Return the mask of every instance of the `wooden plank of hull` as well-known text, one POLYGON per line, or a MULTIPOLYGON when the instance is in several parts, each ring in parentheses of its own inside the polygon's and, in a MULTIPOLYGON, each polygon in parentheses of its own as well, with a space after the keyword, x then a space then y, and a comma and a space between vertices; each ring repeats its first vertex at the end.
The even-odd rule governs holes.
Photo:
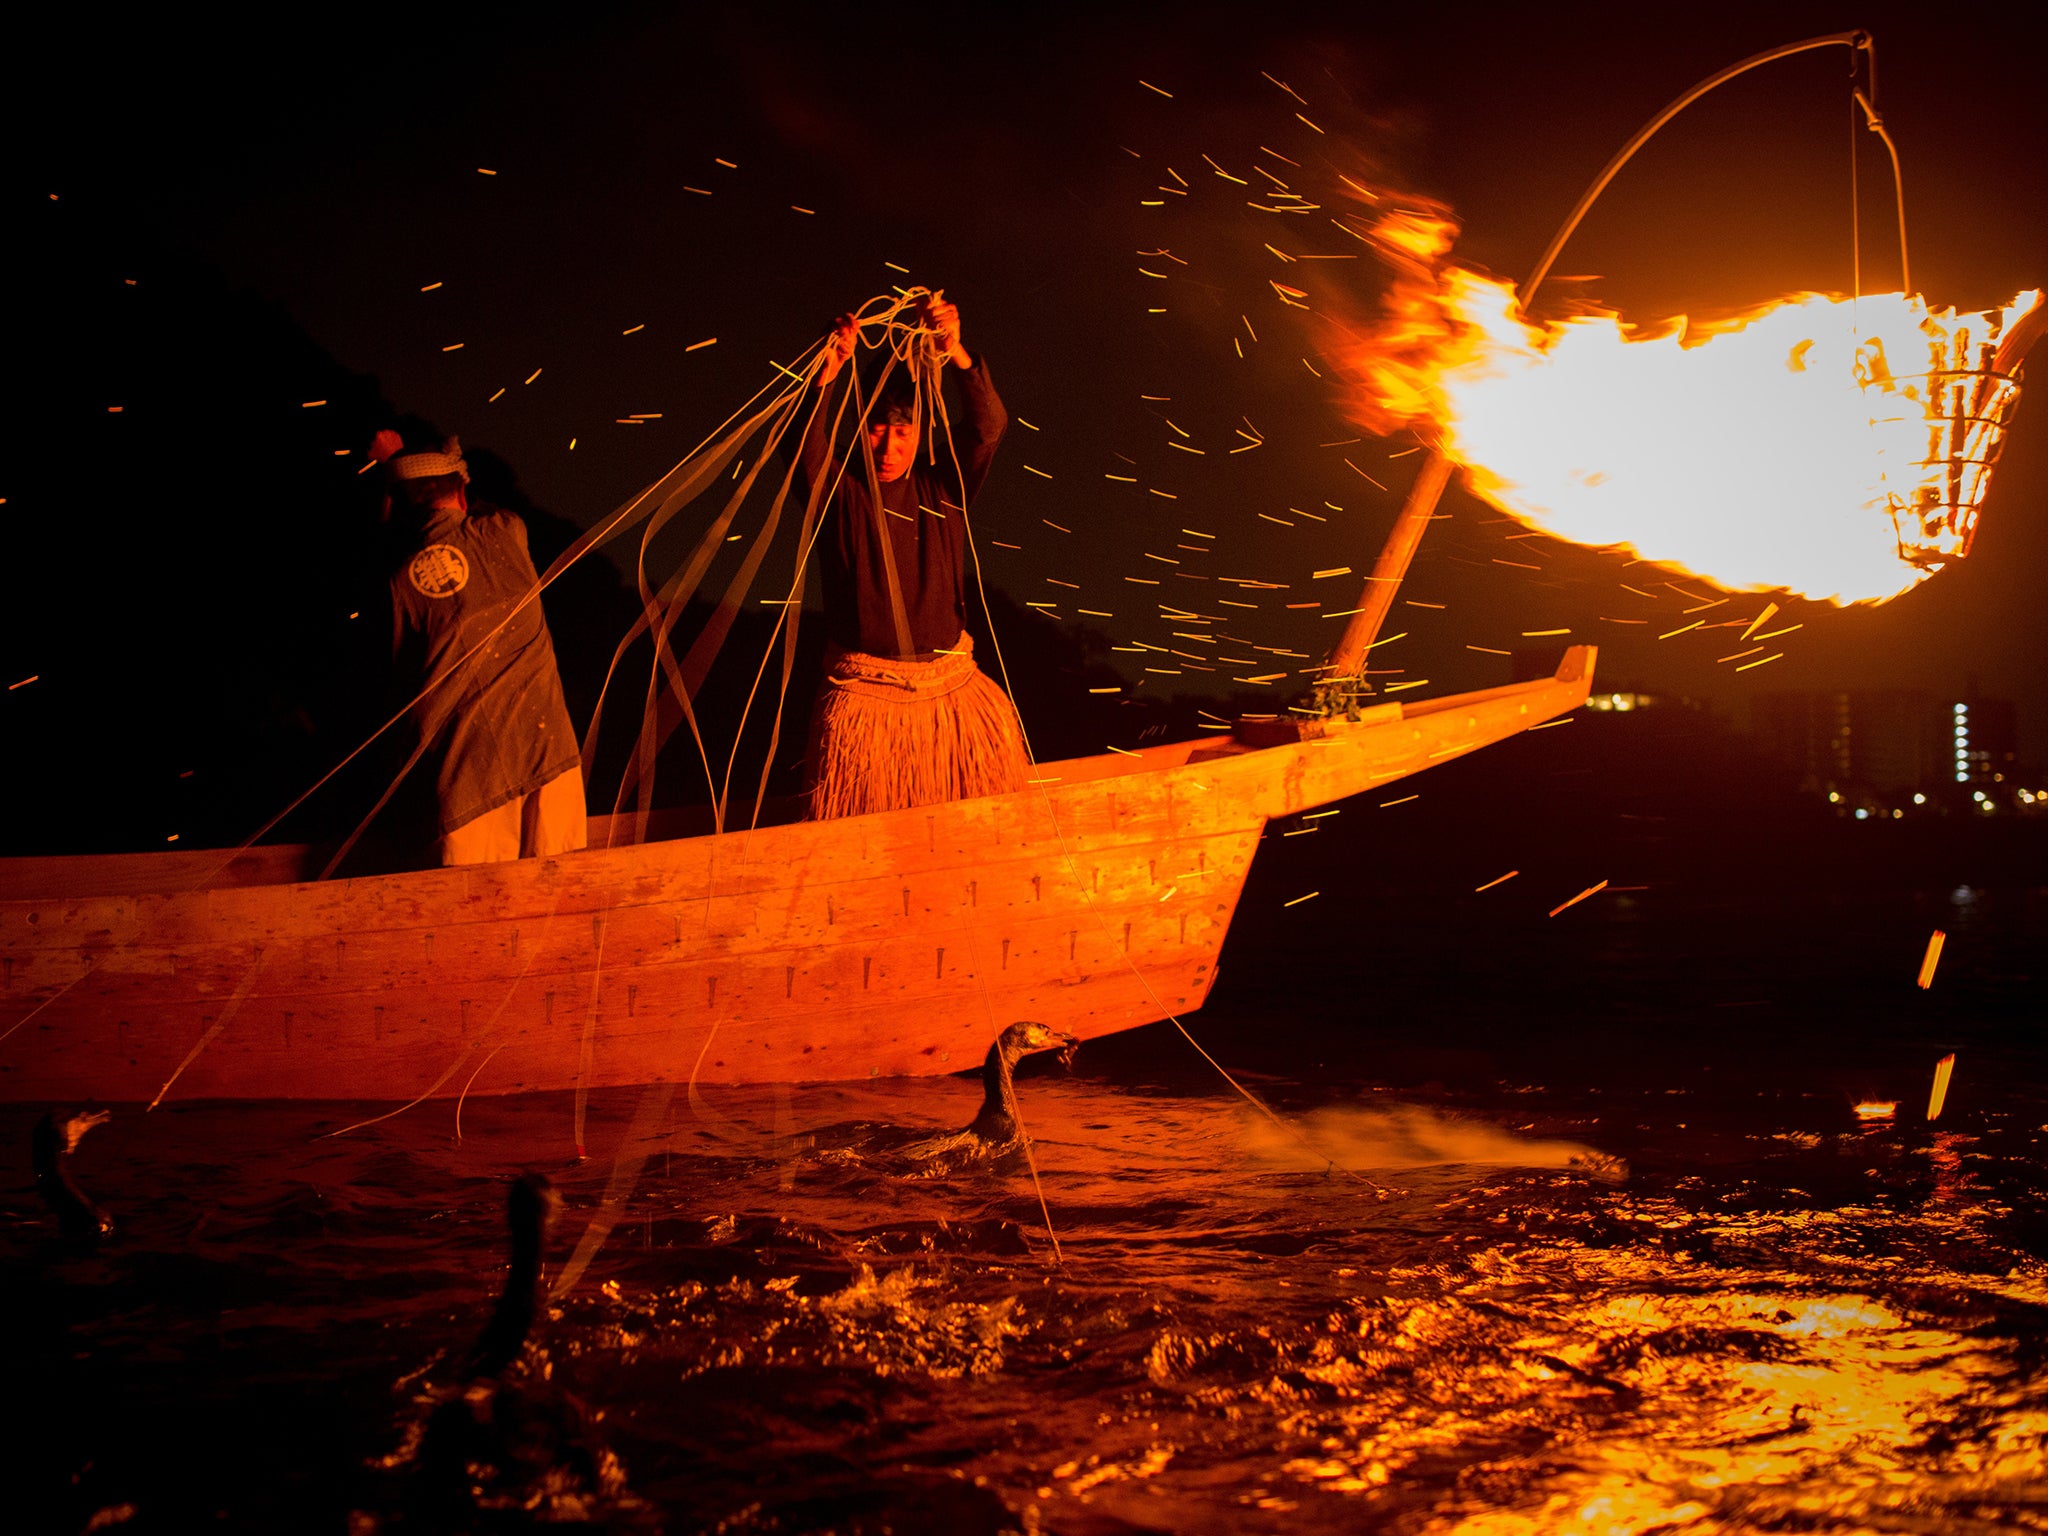
MULTIPOLYGON (((1443 699, 1377 707, 1357 722, 1311 723, 1288 745, 1195 742, 1045 766, 1042 786, 1004 797, 471 868, 268 886, 245 884, 247 868, 206 889, 146 891, 139 860, 0 861, 0 890, 31 890, 35 863, 69 896, 0 901, 0 1042, 0 1099, 150 1099, 178 1072, 174 1097, 408 1099, 429 1093, 489 1092, 670 1080, 779 1081, 945 1072, 970 1064, 997 1026, 1029 1016, 1088 1038, 1200 1006, 1264 822, 1376 787, 1535 725, 1583 702, 1590 680, 1591 648, 1575 648, 1555 678, 1443 699), (88 895, 96 878, 120 893, 88 895)), ((189 853, 168 873, 190 879, 189 853)))
MULTIPOLYGON (((1080 967, 1012 966, 1012 980, 964 966, 941 986, 913 985, 907 976, 874 970, 874 1003, 830 998, 805 1007, 756 1004, 774 978, 741 975, 733 997, 696 990, 691 1006, 626 1008, 627 978, 603 975, 593 1018, 591 977, 557 990, 519 983, 502 1015, 469 1008, 441 989, 407 995, 390 1005, 327 998, 299 1010, 243 1008, 177 1080, 171 1098, 354 1098, 396 1101, 461 1092, 494 1093, 566 1088, 580 1080, 593 1087, 662 1081, 744 1082, 821 1080, 952 1072, 978 1063, 995 1031, 1013 1018, 1046 1018, 1088 1039, 1201 1006, 1213 977, 1218 921, 1209 941, 1181 956, 1132 955, 1136 971, 1109 954, 1082 955, 1080 967), (587 1027, 591 1056, 581 1059, 587 1027)), ((218 1024, 223 1008, 186 1003, 153 1014, 147 1030, 125 1020, 81 1025, 46 1042, 50 1061, 39 1097, 149 1100, 170 1081, 189 1051, 218 1024)))
POLYGON ((1170 1009, 1200 1005, 1257 840, 1257 829, 1194 850, 1213 875, 1093 904, 1070 882, 1047 887, 1045 902, 1007 909, 978 907, 841 933, 793 924, 779 948, 684 941, 637 957, 585 942, 573 955, 529 945, 531 953, 574 963, 402 974, 367 985, 368 969, 342 987, 309 984, 284 957, 272 985, 272 951, 220 952, 202 993, 189 972, 176 992, 153 977, 89 977, 22 1031, 39 1039, 27 1052, 56 1097, 152 1098, 224 1014, 228 1023, 178 1082, 178 1097, 333 1097, 340 1082, 354 1098, 411 1098, 427 1090, 471 1046, 507 1045, 518 1066, 479 1080, 475 1091, 573 1083, 584 1030, 594 1018, 595 1055, 587 1083, 642 1082, 686 1075, 694 1063, 703 1081, 754 1081, 956 1070, 955 1033, 966 1029, 983 1043, 1010 1018, 1042 1016, 1084 1037, 1150 1021, 1128 1005, 1144 989, 1125 963, 1127 956, 1170 1009), (693 1062, 702 1031, 721 1019, 732 1048, 693 1062))
POLYGON ((225 996, 239 987, 261 949, 265 965, 254 983, 257 997, 372 988, 388 990, 453 978, 547 975, 591 965, 601 941, 605 964, 617 969, 705 951, 736 957, 785 948, 869 943, 903 931, 924 933, 973 915, 1025 914, 1063 904, 1110 912, 1230 873, 1241 879, 1257 824, 1240 814, 1236 829, 1214 830, 1215 817, 1191 818, 1180 836, 1078 845, 1072 861, 1052 842, 973 851, 917 869, 831 880, 807 878, 802 866, 788 864, 782 887, 722 892, 678 902, 660 890, 650 902, 625 898, 606 912, 541 912, 531 918, 475 918, 457 910, 433 927, 304 932, 275 914, 261 922, 225 920, 210 935, 190 924, 179 947, 143 944, 58 948, 48 942, 15 956, 9 1000, 20 1011, 71 986, 66 1002, 89 997, 106 1006, 137 1006, 176 995, 225 996))

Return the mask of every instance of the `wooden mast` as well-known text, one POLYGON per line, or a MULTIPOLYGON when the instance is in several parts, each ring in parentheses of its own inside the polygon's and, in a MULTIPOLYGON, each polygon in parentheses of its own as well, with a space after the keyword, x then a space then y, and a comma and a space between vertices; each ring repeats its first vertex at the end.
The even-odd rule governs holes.
POLYGON ((1453 469, 1452 462, 1440 449, 1429 452, 1365 584, 1361 605, 1330 654, 1323 687, 1348 694, 1359 692, 1366 655, 1375 640, 1453 469))

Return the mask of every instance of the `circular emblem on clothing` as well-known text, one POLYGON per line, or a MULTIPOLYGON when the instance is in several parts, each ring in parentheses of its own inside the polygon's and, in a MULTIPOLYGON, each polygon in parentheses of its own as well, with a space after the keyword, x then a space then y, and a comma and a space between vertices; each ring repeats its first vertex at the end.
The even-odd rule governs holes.
POLYGON ((428 598, 443 598, 452 596, 466 586, 471 572, 466 558, 458 548, 447 544, 435 544, 422 549, 412 559, 408 568, 409 579, 417 591, 428 598))

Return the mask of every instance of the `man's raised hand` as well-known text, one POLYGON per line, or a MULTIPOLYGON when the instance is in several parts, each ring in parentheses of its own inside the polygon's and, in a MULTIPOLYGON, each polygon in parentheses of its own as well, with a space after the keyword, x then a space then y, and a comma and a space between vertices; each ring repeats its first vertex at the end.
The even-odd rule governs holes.
POLYGON ((921 305, 921 320, 935 331, 949 361, 962 368, 972 367, 972 360, 961 341, 961 326, 958 307, 945 299, 942 290, 935 290, 921 305))
POLYGON ((857 341, 857 323, 851 314, 841 314, 835 318, 821 355, 822 361, 816 380, 820 386, 830 384, 854 353, 857 341))

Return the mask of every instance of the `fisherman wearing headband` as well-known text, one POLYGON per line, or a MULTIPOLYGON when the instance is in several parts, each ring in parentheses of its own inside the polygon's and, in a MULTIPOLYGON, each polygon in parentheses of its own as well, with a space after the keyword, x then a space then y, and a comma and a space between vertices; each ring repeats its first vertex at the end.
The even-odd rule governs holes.
POLYGON ((964 349, 958 308, 937 292, 923 298, 910 317, 929 360, 918 379, 909 360, 898 359, 883 372, 875 395, 845 403, 859 331, 852 315, 837 318, 814 379, 819 398, 799 455, 804 478, 830 498, 818 541, 828 640, 826 679, 814 705, 806 761, 809 815, 821 819, 1011 792, 1023 787, 1028 770, 1022 727, 1010 698, 977 666, 966 626, 970 561, 966 510, 985 481, 1008 419, 982 359, 964 349), (843 456, 834 453, 835 428, 842 418, 854 421, 854 438, 843 456), (959 398, 943 416, 938 397, 946 378, 957 384, 959 398))
POLYGON ((385 465, 401 555, 390 581, 394 618, 394 658, 405 688, 421 692, 410 711, 419 733, 418 753, 432 766, 438 806, 438 854, 442 865, 475 864, 576 850, 586 844, 586 811, 578 740, 568 715, 523 521, 509 513, 468 499, 469 471, 452 436, 436 451, 406 451, 396 432, 383 431, 374 440, 370 454, 385 465))

